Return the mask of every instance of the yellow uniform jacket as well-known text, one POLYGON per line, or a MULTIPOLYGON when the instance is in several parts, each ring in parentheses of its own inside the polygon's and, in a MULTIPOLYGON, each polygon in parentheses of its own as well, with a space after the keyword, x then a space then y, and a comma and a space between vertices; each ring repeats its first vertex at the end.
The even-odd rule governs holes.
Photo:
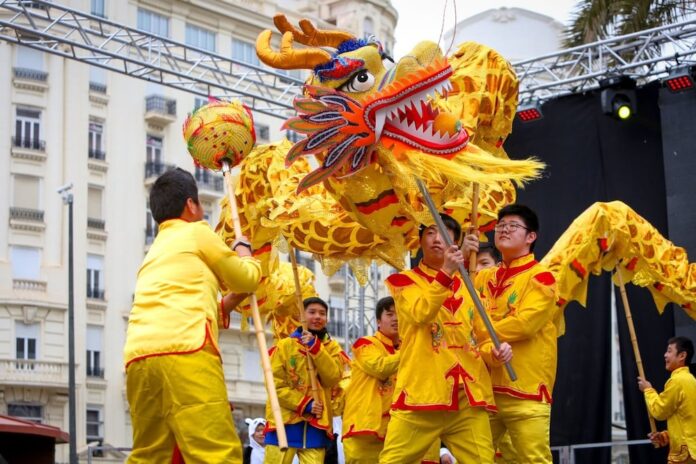
MULTIPOLYGON (((503 365, 493 363, 491 367, 491 379, 494 392, 519 398, 551 403, 557 364, 557 321, 560 311, 556 303, 556 285, 553 275, 535 260, 532 253, 514 260, 509 266, 502 264, 478 272, 475 279, 476 286, 500 341, 509 343, 513 351, 512 365, 519 380, 511 382, 503 365)), ((482 321, 477 317, 475 330, 481 353, 490 353, 493 345, 482 321)))
MULTIPOLYGON (((269 350, 272 369, 284 424, 289 425, 305 421, 317 428, 325 431, 332 438, 332 399, 344 374, 344 366, 350 361, 337 342, 327 336, 323 342, 316 337, 311 347, 304 346, 295 331, 290 337, 279 340, 277 344, 269 350), (307 362, 308 353, 312 357, 317 377, 319 399, 324 406, 321 418, 317 418, 311 414, 305 414, 305 409, 313 398, 307 362)), ((276 427, 269 402, 266 404, 267 431, 274 431, 276 427)))
POLYGON ((687 462, 688 458, 696 459, 696 379, 690 372, 688 367, 681 367, 673 371, 666 383, 664 391, 659 395, 654 388, 649 388, 644 391, 645 398, 650 415, 659 420, 666 420, 670 446, 668 458, 669 463, 687 462))
POLYGON ((353 359, 351 374, 351 381, 346 391, 345 406, 342 419, 343 425, 343 438, 361 435, 371 435, 383 441, 385 436, 400 357, 393 344, 392 340, 378 331, 372 336, 367 336, 359 339, 352 345, 353 359))
POLYGON ((210 228, 204 221, 190 223, 179 219, 164 221, 159 227, 159 232, 145 258, 138 273, 133 305, 129 318, 124 355, 126 365, 136 360, 155 355, 189 353, 201 349, 208 339, 217 350, 218 326, 227 327, 230 319, 223 316, 218 300, 218 293, 221 285, 235 292, 255 292, 260 280, 261 270, 258 261, 250 257, 241 258, 226 245, 210 228))
POLYGON ((465 406, 459 404, 460 389, 465 392, 469 405, 495 411, 488 370, 473 341, 472 325, 474 310, 460 276, 449 277, 446 273, 432 269, 421 263, 416 268, 388 276, 386 283, 394 299, 399 322, 399 332, 402 343, 400 349, 401 356, 392 408, 406 410, 457 410, 465 406))

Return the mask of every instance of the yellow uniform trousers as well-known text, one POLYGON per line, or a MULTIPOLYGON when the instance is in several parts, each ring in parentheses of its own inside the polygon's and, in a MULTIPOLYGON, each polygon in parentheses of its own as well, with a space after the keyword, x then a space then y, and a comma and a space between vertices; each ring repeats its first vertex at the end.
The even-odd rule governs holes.
POLYGON ((127 369, 127 393, 133 429, 133 451, 128 458, 128 464, 171 464, 175 443, 179 447, 186 464, 231 463, 242 464, 242 448, 232 420, 221 362, 213 346, 208 342, 201 350, 188 354, 176 354, 148 357, 131 363, 127 369))
MULTIPOLYGON (((353 436, 343 439, 343 446, 346 464, 374 464, 378 462, 380 453, 384 446, 385 442, 372 435, 359 436, 353 436)), ((440 440, 439 438, 432 443, 421 462, 425 464, 440 464, 440 440)))
POLYGON ((553 462, 549 444, 550 436, 550 420, 551 404, 532 400, 519 399, 506 395, 495 394, 495 401, 498 408, 498 413, 491 417, 490 423, 494 443, 499 444, 507 429, 516 454, 517 462, 521 464, 549 464, 553 462))
POLYGON ((305 448, 301 449, 297 448, 289 448, 286 452, 282 452, 278 446, 272 445, 267 445, 265 448, 265 453, 264 464, 292 464, 294 458, 297 454, 300 464, 323 464, 326 450, 323 448, 305 448))
POLYGON ((460 404, 467 405, 456 411, 426 411, 392 410, 386 436, 385 446, 379 458, 379 464, 417 464, 422 461, 431 447, 442 440, 458 462, 471 463, 490 464, 494 462, 494 450, 492 444, 489 414, 482 408, 469 407, 465 394, 460 393, 460 404))
POLYGON ((497 441, 496 448, 496 464, 518 464, 517 454, 512 444, 509 433, 504 433, 501 438, 497 441))

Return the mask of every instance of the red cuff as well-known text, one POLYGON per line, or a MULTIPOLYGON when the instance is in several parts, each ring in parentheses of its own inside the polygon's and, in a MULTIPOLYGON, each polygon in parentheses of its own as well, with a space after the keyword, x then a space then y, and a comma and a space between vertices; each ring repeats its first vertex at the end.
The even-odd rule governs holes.
POLYGON ((322 344, 319 340, 317 336, 315 336, 314 339, 312 346, 309 349, 309 353, 315 356, 319 353, 322 344))
POLYGON ((220 300, 219 310, 220 312, 220 317, 222 321, 222 325, 224 329, 228 329, 230 324, 230 315, 224 311, 224 295, 220 300))
POLYGON ((444 287, 449 289, 453 282, 453 278, 446 273, 442 270, 439 270, 434 279, 444 287))
POLYGON ((310 396, 305 396, 300 403, 295 411, 297 415, 303 415, 306 407, 312 399, 312 397, 310 396))

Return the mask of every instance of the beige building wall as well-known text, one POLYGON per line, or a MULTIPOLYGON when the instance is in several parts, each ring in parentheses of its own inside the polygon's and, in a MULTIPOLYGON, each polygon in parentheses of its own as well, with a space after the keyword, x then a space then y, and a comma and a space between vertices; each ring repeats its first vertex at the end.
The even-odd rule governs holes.
MULTIPOLYGON (((201 102, 192 95, 119 74, 96 70, 82 63, 0 42, 0 88, 0 127, 9 129, 0 133, 0 313, 0 414, 15 414, 68 430, 68 285, 68 212, 56 189, 72 181, 74 200, 74 269, 77 382, 77 441, 80 451, 97 439, 116 447, 128 447, 132 444, 122 353, 137 271, 156 231, 147 211, 148 190, 157 175, 170 164, 196 172, 182 139, 181 128, 188 112, 201 102)), ((89 12, 95 3, 110 21, 136 27, 140 8, 166 17, 169 38, 185 43, 187 23, 213 33, 216 52, 229 57, 234 51, 233 39, 252 45, 258 32, 272 26, 271 15, 280 10, 296 20, 302 15, 324 18, 323 27, 334 25, 363 33, 368 16, 374 31, 391 49, 397 14, 388 1, 352 0, 324 2, 318 11, 315 2, 305 2, 303 13, 292 2, 214 0, 205 2, 144 0, 114 1, 63 0, 61 4, 89 12)), ((265 395, 255 338, 250 332, 240 332, 238 317, 230 330, 221 333, 221 345, 229 396, 235 405, 234 418, 244 435, 243 417, 262 415, 265 395)), ((223 194, 221 178, 211 173, 199 176, 200 195, 214 225, 219 214, 218 203, 223 194)), ((279 119, 256 114, 259 143, 283 138, 279 119)), ((317 287, 323 297, 337 301, 344 299, 340 284, 332 294, 328 280, 316 265, 317 287)), ((68 445, 58 446, 57 462, 68 462, 68 445)), ((104 460, 123 461, 123 455, 108 452, 104 460)))

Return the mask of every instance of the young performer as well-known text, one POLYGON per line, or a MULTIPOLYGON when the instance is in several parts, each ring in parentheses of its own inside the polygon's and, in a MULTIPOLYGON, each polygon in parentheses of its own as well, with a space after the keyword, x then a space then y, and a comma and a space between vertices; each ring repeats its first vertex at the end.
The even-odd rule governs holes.
POLYGON ((228 327, 230 302, 236 295, 231 293, 219 304, 218 293, 221 285, 235 292, 252 292, 257 288, 261 275, 259 263, 252 257, 248 244, 237 241, 232 252, 203 219, 203 210, 198 200, 197 186, 192 175, 180 168, 161 175, 153 185, 150 195, 150 209, 159 226, 159 232, 145 258, 138 274, 133 306, 130 314, 124 354, 127 378, 127 393, 133 429, 133 450, 128 459, 129 463, 171 462, 176 442, 187 464, 217 462, 242 463, 241 445, 232 420, 218 346, 218 327, 228 327))
POLYGON ((281 339, 270 351, 271 363, 288 440, 289 448, 284 454, 280 451, 272 413, 268 403, 266 412, 267 418, 266 449, 265 464, 290 464, 296 454, 301 464, 322 464, 329 441, 333 436, 331 402, 333 392, 342 379, 344 368, 349 360, 336 341, 331 338, 326 330, 328 306, 321 298, 313 297, 303 300, 307 328, 299 327, 287 338, 281 339), (307 356, 311 356, 316 370, 319 401, 312 400, 312 391, 307 362, 307 356))
POLYGON ((685 337, 673 337, 668 342, 667 350, 664 355, 666 369, 671 373, 662 393, 658 393, 647 380, 638 377, 638 387, 644 394, 650 415, 656 419, 667 421, 667 431, 649 433, 652 442, 661 446, 669 445, 668 463, 696 463, 696 379, 688 369, 694 353, 693 341, 685 337))
MULTIPOLYGON (((551 274, 534 259, 533 250, 539 226, 537 215, 526 206, 512 204, 500 210, 495 231, 495 244, 502 256, 502 263, 498 266, 482 270, 476 274, 476 284, 499 339, 510 344, 515 354, 513 364, 519 380, 512 382, 502 364, 493 362, 491 376, 498 414, 491 416, 491 429, 496 445, 507 430, 520 460, 524 462, 552 463, 549 443, 552 394, 555 379, 557 354, 557 331, 554 321, 557 315, 555 280, 551 274)), ((492 349, 492 342, 480 319, 476 319, 479 346, 483 354, 492 349)), ((469 251, 477 247, 478 237, 470 235, 465 238, 465 249, 469 251)))
MULTIPOLYGON (((385 282, 394 298, 399 321, 399 332, 402 340, 401 355, 390 420, 385 443, 379 462, 383 464, 399 464, 416 462, 425 455, 429 447, 441 439, 459 462, 492 462, 494 455, 487 412, 495 410, 487 367, 473 343, 472 321, 474 312, 465 296, 466 289, 457 273, 458 266, 464 262, 464 255, 455 245, 447 248, 435 225, 420 228, 420 243, 424 258, 415 269, 391 275, 385 282)), ((442 218, 454 243, 458 241, 461 231, 459 223, 443 213, 442 218)), ((503 344, 500 351, 492 352, 500 361, 508 361, 512 356, 510 345, 503 344)))
POLYGON ((373 464, 377 462, 379 454, 383 448, 392 398, 400 356, 398 350, 398 326, 393 297, 386 297, 379 300, 376 307, 377 332, 373 335, 360 338, 352 345, 353 359, 351 381, 346 392, 345 405, 343 416, 343 445, 347 464, 373 464))
POLYGON ((266 422, 264 418, 258 418, 254 419, 248 418, 245 421, 248 426, 249 446, 244 449, 243 464, 263 464, 265 455, 265 431, 266 422))

